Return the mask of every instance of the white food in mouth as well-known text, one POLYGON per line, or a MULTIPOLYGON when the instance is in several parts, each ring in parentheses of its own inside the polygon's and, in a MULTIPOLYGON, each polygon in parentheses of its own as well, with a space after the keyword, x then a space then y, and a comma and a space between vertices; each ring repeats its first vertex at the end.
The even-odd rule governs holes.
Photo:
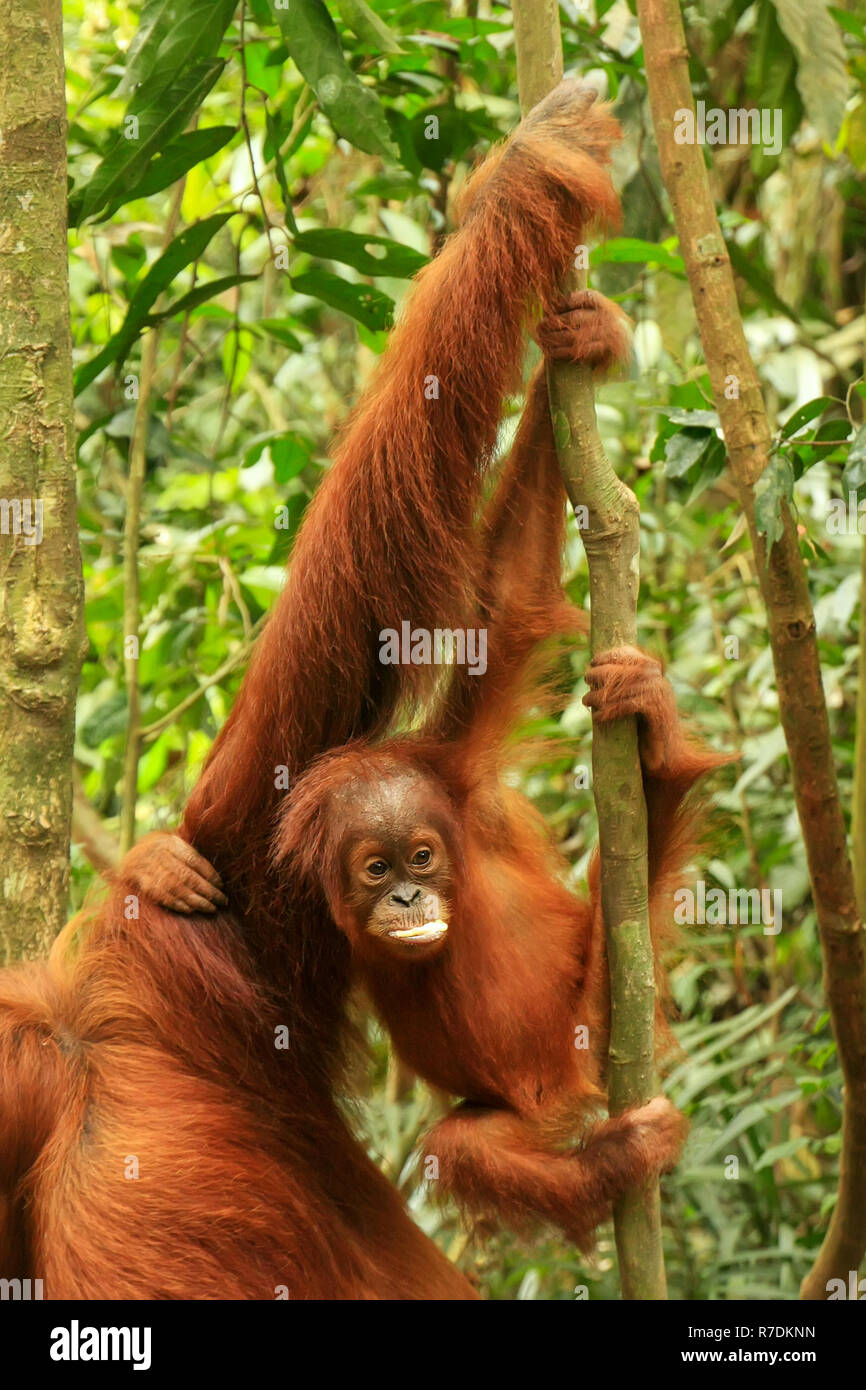
POLYGON ((424 923, 420 925, 402 929, 393 929, 388 933, 392 938, 409 943, 424 943, 436 941, 445 935, 448 929, 448 924, 441 920, 424 923))

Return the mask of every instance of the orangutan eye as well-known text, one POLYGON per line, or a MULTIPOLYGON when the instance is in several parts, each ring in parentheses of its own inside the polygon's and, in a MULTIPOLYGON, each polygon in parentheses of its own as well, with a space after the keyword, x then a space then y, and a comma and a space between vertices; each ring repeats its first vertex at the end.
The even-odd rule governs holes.
POLYGON ((425 847, 418 850, 413 857, 412 864, 418 867, 423 867, 429 865, 432 856, 430 848, 425 847))
POLYGON ((383 877, 388 873, 389 867, 385 861, 380 859, 376 859, 369 862, 366 867, 366 872, 371 876, 377 878, 383 877))

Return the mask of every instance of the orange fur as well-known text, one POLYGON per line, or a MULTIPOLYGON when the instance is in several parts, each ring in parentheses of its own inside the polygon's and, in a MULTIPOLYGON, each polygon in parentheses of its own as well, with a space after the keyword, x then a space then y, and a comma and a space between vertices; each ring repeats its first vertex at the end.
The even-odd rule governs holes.
POLYGON ((615 220, 619 207, 605 166, 618 126, 582 89, 564 83, 484 166, 468 190, 464 225, 420 277, 374 383, 352 419, 297 539, 288 580, 184 818, 181 834, 215 865, 231 910, 182 924, 120 870, 106 900, 64 937, 48 966, 0 975, 0 1221, 0 1273, 42 1277, 48 1298, 270 1297, 284 1283, 292 1298, 469 1298, 473 1289, 408 1218, 400 1199, 358 1146, 338 1108, 350 952, 320 899, 291 893, 268 851, 283 796, 274 771, 286 765, 293 780, 327 749, 385 730, 405 700, 424 701, 432 692, 432 674, 422 668, 387 668, 378 663, 378 632, 407 619, 424 628, 464 626, 477 607, 479 542, 474 520, 506 393, 514 385, 532 312, 556 304, 556 286, 591 220, 615 220), (289 1028, 288 1049, 273 1046, 279 1027, 289 1028), (127 916, 137 885, 140 916, 127 916))
MULTIPOLYGON (((276 860, 287 860, 309 902, 323 901, 352 947, 356 970, 404 1061, 432 1084, 466 1100, 426 1140, 426 1154, 438 1158, 440 1185, 476 1216, 498 1213, 520 1227, 539 1219, 552 1222, 583 1246, 623 1190, 673 1165, 684 1137, 685 1122, 664 1099, 595 1125, 603 1088, 609 1028, 609 1002, 597 863, 590 872, 591 900, 583 902, 564 887, 564 871, 532 806, 502 781, 509 733, 523 707, 547 696, 543 657, 556 633, 580 627, 580 617, 569 610, 558 579, 565 501, 541 376, 536 376, 514 449, 481 529, 484 549, 478 565, 479 616, 488 629, 488 669, 483 679, 457 667, 445 697, 419 734, 361 739, 324 755, 302 777, 285 809, 276 844, 276 860), (391 845, 430 839, 416 809, 420 804, 444 843, 450 868, 441 899, 448 932, 435 954, 414 959, 383 950, 351 886, 348 866, 358 832, 345 810, 353 805, 368 808, 383 827, 361 831, 374 861, 385 861, 391 845), (589 1047, 575 1046, 579 1027, 587 1029, 589 1047)), ((651 915, 661 997, 664 977, 658 960, 670 917, 670 891, 693 846, 694 808, 687 795, 699 778, 727 760, 685 736, 659 662, 632 647, 597 656, 588 666, 589 703, 598 721, 637 715, 648 813, 651 915)), ((618 320, 597 301, 589 325, 581 308, 571 319, 571 357, 585 361, 619 333, 618 320)), ((400 869, 423 895, 425 872, 400 869)))

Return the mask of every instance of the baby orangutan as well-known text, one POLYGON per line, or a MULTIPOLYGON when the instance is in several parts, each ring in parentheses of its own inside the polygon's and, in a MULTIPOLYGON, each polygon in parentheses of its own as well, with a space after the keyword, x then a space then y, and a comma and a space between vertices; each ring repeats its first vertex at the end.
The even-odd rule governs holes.
MULTIPOLYGON (((449 686, 421 732, 353 742, 314 761, 291 789, 276 833, 273 854, 285 866, 289 891, 325 900, 331 917, 349 940, 355 969, 403 1060, 429 1083, 463 1100, 425 1138, 427 1165, 468 1213, 523 1227, 541 1219, 584 1247, 623 1190, 676 1163, 686 1122, 661 1096, 633 1111, 599 1121, 608 1038, 608 992, 597 860, 590 869, 590 898, 581 900, 564 885, 565 867, 532 805, 502 779, 509 735, 520 715, 545 697, 540 643, 584 626, 560 589, 564 502, 542 372, 535 375, 513 451, 481 523, 475 584, 476 621, 487 630, 488 667, 483 677, 454 666, 449 686)), ((663 941, 672 887, 695 842, 686 795, 700 777, 726 760, 687 738, 678 718, 673 692, 657 660, 627 646, 595 657, 588 665, 586 702, 598 722, 637 716, 649 826, 651 919, 657 956, 663 941)), ((212 868, 175 836, 145 840, 125 864, 125 875, 175 909, 201 912, 220 902, 212 868)), ((584 293, 569 300, 538 334, 546 353, 599 364, 626 350, 621 316, 598 295, 584 293)))

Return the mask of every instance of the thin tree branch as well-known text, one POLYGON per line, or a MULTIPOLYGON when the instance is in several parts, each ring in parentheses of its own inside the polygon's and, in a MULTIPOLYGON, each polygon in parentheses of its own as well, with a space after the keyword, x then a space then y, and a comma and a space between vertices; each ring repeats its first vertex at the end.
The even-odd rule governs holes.
POLYGON ((852 853, 857 903, 861 918, 866 918, 866 536, 863 537, 861 552, 859 656, 853 792, 852 853))
MULTIPOLYGON (((866 919, 866 535, 861 546, 860 606, 859 653, 853 788, 852 843, 852 856, 856 898, 861 919, 866 919)), ((853 426, 852 407, 855 383, 851 384, 846 395, 846 410, 853 426)), ((866 342, 864 342, 864 373, 866 373, 866 342)), ((866 329, 866 316, 863 321, 866 329)))
POLYGON ((749 529, 767 615, 782 724, 787 742, 796 804, 804 838, 824 959, 824 982, 846 1087, 839 1192, 830 1227, 816 1262, 800 1289, 804 1299, 826 1299, 828 1281, 857 1268, 866 1250, 866 944, 857 906, 822 685, 813 609, 793 516, 783 502, 783 534, 770 551, 755 522, 755 485, 770 460, 771 432, 757 374, 746 344, 731 267, 718 221, 700 144, 677 143, 673 127, 678 112, 694 110, 682 16, 677 0, 637 0, 651 106, 663 178, 669 196, 692 294, 701 339, 732 472, 749 529))
MULTIPOLYGON (((138 763, 141 749, 140 714, 141 705, 139 667, 140 576, 138 563, 143 485, 146 471, 150 401, 157 367, 160 329, 155 326, 146 336, 142 345, 140 377, 130 446, 123 542, 124 608, 124 664, 128 717, 124 761, 120 831, 120 850, 124 854, 135 841, 138 763)), ((184 184, 182 179, 175 188, 163 240, 163 249, 167 248, 173 239, 180 213, 184 184)))
POLYGON ((140 754, 140 704, 139 655, 140 577, 138 565, 142 494, 145 475, 150 396, 157 362, 159 339, 159 330, 153 329, 147 334, 142 348, 139 390, 130 445, 123 547, 124 599, 124 666, 128 716, 124 761, 120 839, 121 852, 125 853, 135 841, 138 762, 140 754))
MULTIPOLYGON (((610 979, 611 1015, 608 1088, 611 1115, 648 1100, 656 1093, 654 969, 648 910, 647 823, 635 719, 594 726, 592 748, 594 795, 598 814, 602 901, 610 979)), ((618 479, 605 454, 597 428, 591 370, 577 364, 563 363, 549 368, 548 382, 557 448, 566 489, 573 506, 586 506, 590 524, 581 532, 589 563, 593 652, 636 642, 639 577, 639 508, 633 493, 618 479)), ((623 1298, 657 1301, 666 1298, 658 1180, 654 1179, 627 1193, 614 1206, 614 1221, 623 1298)), ((556 0, 513 0, 520 102, 525 113, 557 83, 562 77, 562 51, 556 0)), ((581 288, 584 277, 575 277, 568 288, 581 288)))

